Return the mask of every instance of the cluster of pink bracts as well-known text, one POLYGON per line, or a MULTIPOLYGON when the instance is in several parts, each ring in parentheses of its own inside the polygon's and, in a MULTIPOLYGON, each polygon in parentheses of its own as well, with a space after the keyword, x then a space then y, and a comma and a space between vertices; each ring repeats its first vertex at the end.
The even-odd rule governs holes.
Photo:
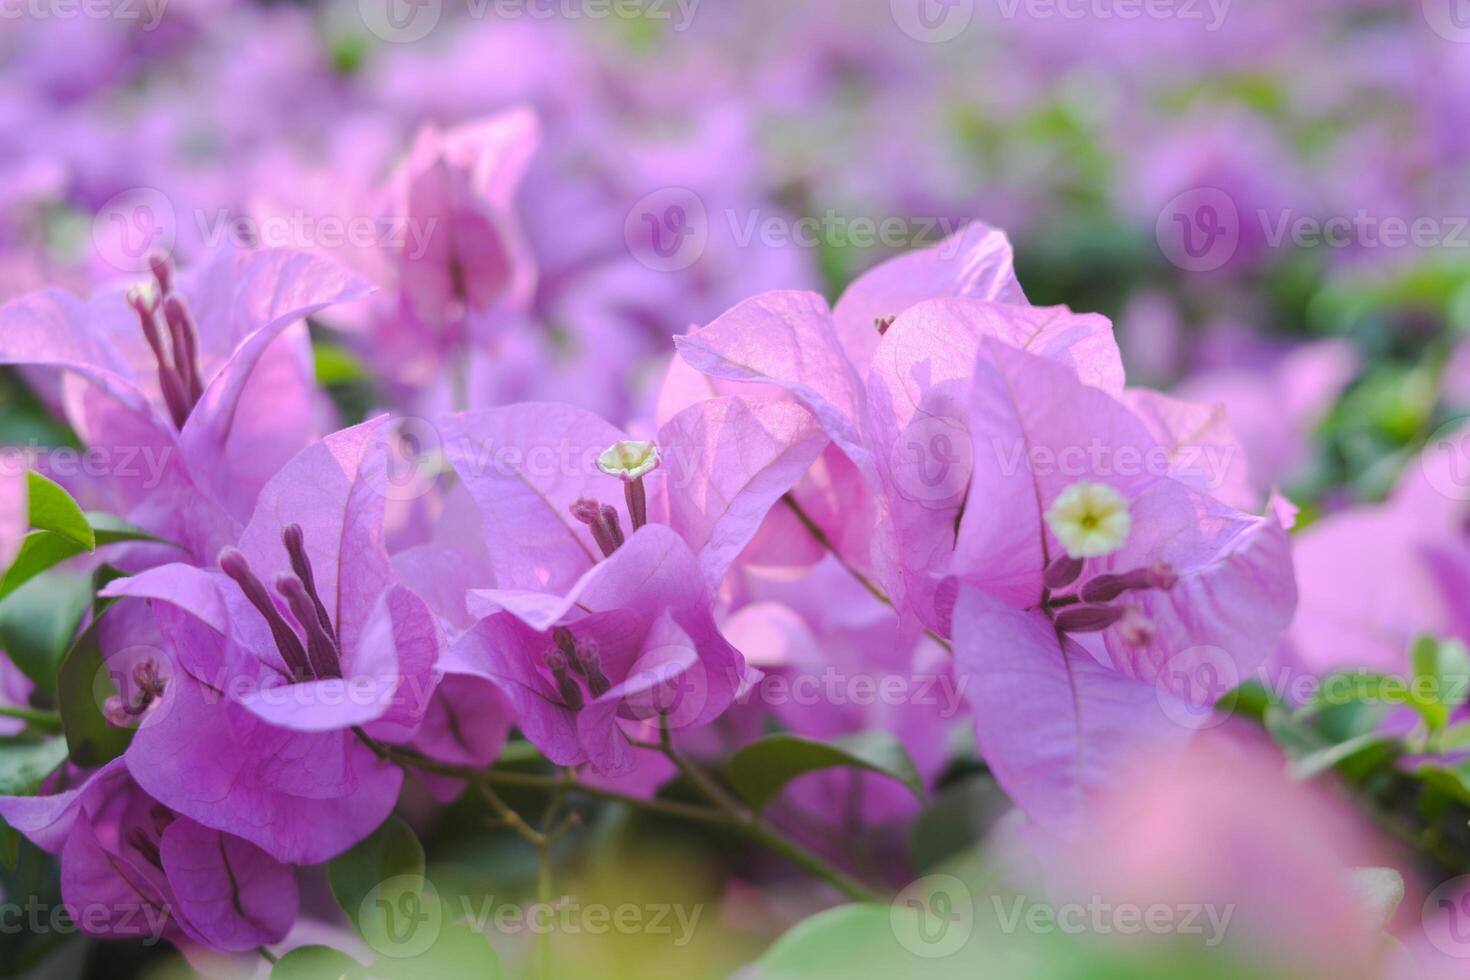
MULTIPOLYGON (((663 729, 691 756, 719 758, 774 725, 819 739, 882 727, 901 738, 925 781, 939 777, 954 727, 972 727, 975 750, 1038 831, 1075 841, 1097 820, 1099 801, 1140 769, 1162 771, 1195 737, 1216 698, 1276 655, 1298 604, 1285 502, 1259 499, 1244 471, 1245 455, 1218 409, 1127 386, 1109 321, 1026 302, 1003 234, 980 225, 866 273, 831 307, 813 292, 762 292, 676 339, 653 409, 623 429, 574 406, 541 402, 472 409, 473 362, 494 358, 529 280, 500 172, 518 180, 526 118, 515 113, 445 137, 426 137, 395 181, 397 205, 440 229, 426 251, 347 256, 228 249, 178 271, 160 257, 151 274, 82 299, 57 291, 33 293, 0 308, 0 364, 21 366, 89 448, 158 463, 73 480, 67 488, 163 540, 109 548, 111 604, 98 625, 110 676, 124 680, 103 708, 110 724, 135 730, 124 755, 91 772, 67 765, 40 796, 0 798, 4 820, 61 860, 63 897, 76 905, 126 898, 167 912, 167 937, 187 951, 241 954, 289 942, 298 911, 296 867, 328 862, 370 834, 394 811, 407 774, 384 746, 450 766, 491 766, 514 729, 549 761, 630 795, 649 795, 674 772, 648 744, 663 729), (400 373, 397 410, 344 429, 314 377, 306 320, 343 329, 389 371, 402 350, 432 359, 420 383, 400 373), (956 697, 802 702, 777 697, 771 679, 824 675, 933 682, 956 697)), ((875 825, 912 812, 901 786, 862 781, 858 817, 875 825)), ((851 819, 851 800, 810 786, 793 796, 809 812, 851 819)), ((454 778, 410 772, 445 802, 463 788, 454 778)), ((1 541, 19 537, 24 508, 0 503, 1 541)), ((87 922, 98 935, 128 935, 141 921, 87 922)))

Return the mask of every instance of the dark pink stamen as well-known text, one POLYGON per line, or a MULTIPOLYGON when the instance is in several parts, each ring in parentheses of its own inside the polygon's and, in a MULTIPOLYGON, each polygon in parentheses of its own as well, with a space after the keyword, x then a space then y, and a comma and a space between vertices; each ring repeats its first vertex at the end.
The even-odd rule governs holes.
POLYGON ((313 676, 306 652, 300 640, 279 611, 267 590, 250 568, 243 554, 236 549, 227 548, 219 555, 219 565, 222 571, 237 583, 246 597, 265 619, 292 680, 306 680, 313 676))

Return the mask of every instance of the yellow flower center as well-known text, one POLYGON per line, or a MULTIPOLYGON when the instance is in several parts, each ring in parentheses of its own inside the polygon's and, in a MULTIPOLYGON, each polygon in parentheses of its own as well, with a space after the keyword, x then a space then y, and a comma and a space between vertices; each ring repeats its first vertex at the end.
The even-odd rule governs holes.
POLYGON ((651 441, 623 440, 615 443, 599 455, 597 462, 599 468, 606 474, 628 481, 637 480, 653 470, 660 464, 661 458, 657 445, 651 441))
POLYGON ((1121 549, 1126 542, 1131 528, 1131 517, 1127 500, 1110 485, 1082 481, 1068 486, 1057 497, 1045 515, 1046 523, 1069 555, 1074 558, 1101 557, 1121 549))

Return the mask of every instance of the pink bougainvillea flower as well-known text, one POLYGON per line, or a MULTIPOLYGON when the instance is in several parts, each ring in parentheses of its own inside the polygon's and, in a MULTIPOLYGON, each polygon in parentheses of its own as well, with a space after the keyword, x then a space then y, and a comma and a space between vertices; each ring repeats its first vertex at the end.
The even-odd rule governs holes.
MULTIPOLYGON (((1309 977, 1381 977, 1383 961, 1392 952, 1377 916, 1354 881, 1355 869, 1383 867, 1389 857, 1365 824, 1333 795, 1288 779, 1274 750, 1251 732, 1224 729, 1201 734, 1176 766, 1143 769, 1107 788, 1093 821, 1079 840, 1067 842, 1031 835, 1031 848, 1045 870, 1046 898, 1057 903, 1093 900, 1119 907, 1136 902, 1144 907, 1201 908, 1201 935, 1215 959, 1237 964, 1241 975, 1309 977)), ((1159 942, 1137 933, 1114 941, 1133 943, 1159 942)), ((1191 941, 1173 934, 1168 941, 1191 941)))
MULTIPOLYGON (((363 353, 391 383, 404 385, 414 396, 440 387, 450 358, 455 372, 469 369, 467 359, 477 351, 501 350, 498 343, 529 305, 536 280, 536 266, 513 206, 519 185, 539 142, 539 122, 531 109, 515 108, 444 131, 429 123, 418 134, 410 154, 378 191, 358 190, 349 206, 377 216, 385 234, 365 248, 355 245, 331 253, 383 290, 369 302, 333 312, 332 324, 361 335, 363 353)), ((302 201, 300 207, 320 207, 320 201, 302 201)), ((272 204, 264 203, 257 209, 269 213, 272 204)))
POLYGON ((387 455, 384 419, 339 432, 299 454, 262 490, 256 512, 235 547, 221 552, 218 569, 169 564, 111 584, 107 595, 151 599, 170 662, 159 667, 158 707, 123 703, 111 713, 143 715, 126 757, 136 780, 154 797, 202 824, 247 838, 284 862, 313 863, 335 856, 378 826, 395 802, 403 774, 358 739, 358 727, 375 739, 402 744, 416 737, 438 678, 436 663, 442 640, 439 624, 422 600, 395 582, 383 540, 387 455))
POLYGON ((151 289, 105 291, 84 302, 57 290, 30 294, 0 308, 0 363, 65 371, 60 394, 67 419, 86 445, 100 457, 109 508, 204 560, 235 536, 254 505, 256 493, 285 462, 324 432, 324 419, 306 332, 292 327, 317 310, 365 295, 366 288, 334 265, 299 253, 272 251, 217 253, 208 263, 180 275, 158 260, 151 289))
POLYGON ((470 594, 470 610, 485 618, 458 647, 446 670, 478 664, 474 672, 498 681, 516 708, 519 725, 549 756, 565 765, 589 761, 603 773, 626 771, 634 762, 617 730, 618 716, 636 720, 635 702, 647 705, 688 688, 671 712, 682 726, 703 725, 723 711, 748 677, 742 656, 718 633, 712 612, 713 593, 772 505, 798 480, 828 441, 806 410, 792 403, 750 404, 729 397, 694 404, 662 427, 655 442, 635 440, 595 416, 569 406, 532 404, 448 417, 443 421, 447 454, 477 507, 486 533, 490 582, 470 594))
POLYGON ((1082 382, 1061 363, 988 339, 977 362, 968 424, 973 438, 973 476, 955 547, 953 569, 960 582, 953 624, 956 662, 974 713, 978 747, 1002 785, 1035 820, 1063 832, 1075 830, 1090 798, 1128 766, 1182 740, 1209 705, 1264 663, 1290 621, 1296 597, 1283 513, 1259 517, 1233 510, 1171 474, 1171 455, 1124 400, 1082 382))
POLYGON ((293 871, 247 840, 206 827, 166 807, 140 789, 120 759, 93 773, 81 786, 42 797, 0 797, 0 815, 42 849, 60 856, 62 897, 79 926, 89 934, 109 938, 166 938, 187 950, 194 943, 220 952, 247 952, 284 938, 296 920, 298 893, 293 871))
POLYGON ((1302 605, 1290 635, 1290 656, 1314 674, 1357 669, 1405 672, 1413 639, 1421 633, 1470 639, 1470 606, 1464 599, 1470 579, 1470 548, 1466 541, 1467 500, 1470 494, 1465 465, 1469 426, 1436 439, 1406 470, 1387 501, 1330 514, 1303 531, 1295 546, 1302 605))
MULTIPOLYGON (((1121 362, 1106 319, 1026 305, 1012 274, 1009 246, 1001 234, 976 226, 938 247, 879 268, 854 284, 833 313, 816 294, 768 293, 739 305, 709 325, 677 340, 681 358, 714 381, 709 390, 729 391, 728 381, 752 383, 792 399, 808 407, 851 465, 844 488, 845 512, 807 515, 831 542, 867 542, 868 552, 844 555, 859 569, 871 568, 902 611, 933 630, 942 626, 934 595, 946 572, 970 467, 964 407, 979 344, 991 337, 1059 360, 1088 382, 1118 393, 1124 384, 1121 362), (851 519, 863 525, 861 535, 844 526, 851 519)), ((664 408, 695 397, 699 387, 680 369, 669 376, 679 395, 663 401, 664 408)), ((799 486, 795 498, 798 504, 821 493, 799 486)))
POLYGON ((420 132, 409 160, 392 182, 407 227, 422 229, 422 250, 405 250, 397 256, 402 296, 415 317, 427 324, 444 326, 468 315, 483 313, 502 303, 527 303, 534 283, 534 268, 513 210, 513 197, 538 140, 539 128, 535 115, 527 109, 515 109, 442 133, 430 124, 420 132))

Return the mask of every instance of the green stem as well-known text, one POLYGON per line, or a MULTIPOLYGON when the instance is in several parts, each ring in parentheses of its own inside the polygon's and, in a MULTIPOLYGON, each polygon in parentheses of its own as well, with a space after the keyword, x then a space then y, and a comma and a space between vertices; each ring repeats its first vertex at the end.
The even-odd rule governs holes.
MULTIPOLYGON (((713 808, 667 800, 639 798, 582 783, 566 772, 554 777, 490 769, 486 770, 443 763, 380 744, 359 730, 358 737, 381 757, 400 765, 472 782, 502 818, 537 847, 550 836, 530 827, 501 800, 494 790, 494 784, 539 789, 552 793, 573 792, 672 817, 689 820, 742 833, 783 855, 810 873, 825 880, 854 900, 880 902, 884 899, 841 870, 770 829, 754 813, 733 800, 713 779, 669 746, 669 758, 714 804, 713 808)), ((633 743, 663 752, 661 743, 633 743)))
POLYGON ((59 732, 62 728, 62 720, 58 714, 48 711, 15 706, 0 706, 0 717, 5 717, 19 719, 37 727, 59 732))
POLYGON ((729 818, 730 824, 770 849, 781 854, 806 871, 825 880, 854 900, 866 902, 882 902, 881 896, 835 866, 770 828, 757 813, 737 801, 711 777, 674 747, 669 729, 665 724, 661 729, 659 743, 633 741, 635 745, 660 751, 721 811, 729 818))

